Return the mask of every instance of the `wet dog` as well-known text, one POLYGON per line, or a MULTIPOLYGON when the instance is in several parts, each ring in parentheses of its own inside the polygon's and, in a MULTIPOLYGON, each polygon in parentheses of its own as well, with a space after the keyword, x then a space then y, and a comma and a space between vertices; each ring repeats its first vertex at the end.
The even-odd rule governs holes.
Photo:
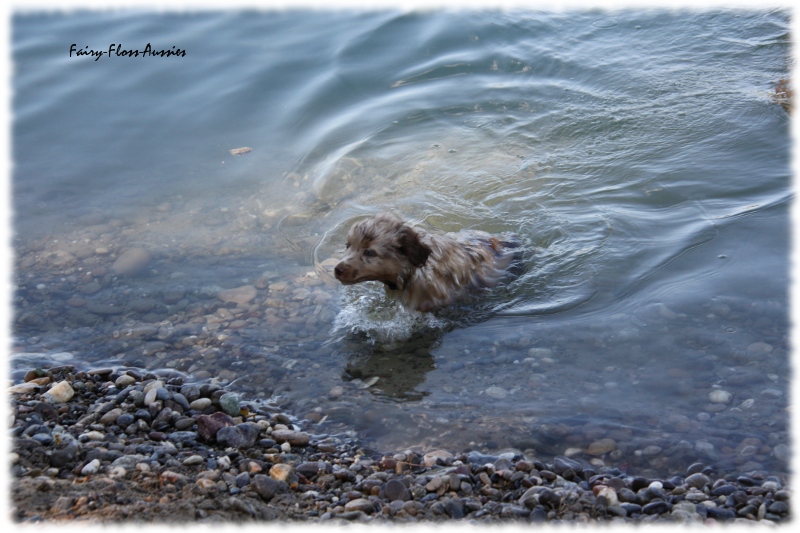
POLYGON ((344 286, 369 281, 378 281, 384 284, 388 295, 396 299, 407 308, 423 312, 433 311, 465 298, 472 290, 496 286, 505 275, 507 270, 518 257, 513 250, 520 245, 511 239, 501 239, 488 233, 471 231, 440 235, 407 224, 393 216, 377 215, 355 223, 348 232, 345 256, 334 268, 334 275, 344 286))

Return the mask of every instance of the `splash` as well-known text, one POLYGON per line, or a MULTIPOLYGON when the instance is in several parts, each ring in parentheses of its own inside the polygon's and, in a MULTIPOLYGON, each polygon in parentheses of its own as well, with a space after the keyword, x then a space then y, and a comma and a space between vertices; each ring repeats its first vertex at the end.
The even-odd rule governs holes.
POLYGON ((452 328, 449 322, 430 313, 423 313, 407 309, 387 296, 382 288, 374 283, 364 283, 357 285, 346 287, 343 297, 343 304, 341 310, 335 318, 332 331, 332 337, 337 340, 350 336, 364 337, 373 344, 390 345, 406 341, 419 334, 434 331, 442 331, 452 328))

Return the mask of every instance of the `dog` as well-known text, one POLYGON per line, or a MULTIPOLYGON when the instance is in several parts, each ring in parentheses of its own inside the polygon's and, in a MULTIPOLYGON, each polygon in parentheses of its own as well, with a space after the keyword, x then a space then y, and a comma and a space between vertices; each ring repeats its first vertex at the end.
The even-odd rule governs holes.
POLYGON ((377 215, 355 223, 348 232, 345 255, 334 269, 334 275, 344 286, 369 281, 382 281, 388 295, 397 300, 406 308, 423 312, 434 311, 464 299, 472 290, 496 286, 506 274, 507 269, 519 258, 514 249, 520 245, 512 240, 503 240, 486 232, 470 231, 440 235, 407 224, 392 215, 377 215))

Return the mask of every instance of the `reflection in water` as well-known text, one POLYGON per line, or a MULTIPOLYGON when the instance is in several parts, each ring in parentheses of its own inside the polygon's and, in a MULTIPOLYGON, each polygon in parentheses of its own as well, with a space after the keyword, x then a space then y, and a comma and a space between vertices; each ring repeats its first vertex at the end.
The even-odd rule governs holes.
POLYGON ((410 339, 405 343, 390 348, 379 346, 362 347, 358 349, 355 343, 351 346, 344 345, 343 351, 348 354, 347 364, 343 374, 345 380, 359 379, 363 381, 374 382, 368 389, 374 394, 398 401, 418 401, 429 393, 417 389, 425 380, 428 373, 436 367, 430 348, 439 342, 435 335, 426 334, 427 340, 410 339))

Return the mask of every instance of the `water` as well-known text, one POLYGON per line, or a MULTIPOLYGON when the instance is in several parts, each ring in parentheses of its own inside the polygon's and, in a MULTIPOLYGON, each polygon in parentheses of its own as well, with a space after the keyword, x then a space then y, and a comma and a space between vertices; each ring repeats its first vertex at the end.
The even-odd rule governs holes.
POLYGON ((725 471, 787 472, 789 351, 788 334, 789 114, 774 101, 775 84, 789 75, 789 15, 782 11, 628 11, 531 12, 237 11, 194 14, 94 13, 16 15, 13 20, 13 181, 15 269, 14 379, 33 366, 134 367, 199 380, 214 379, 250 398, 279 404, 331 434, 356 430, 377 450, 449 448, 494 453, 510 447, 544 459, 565 452, 587 461, 663 473, 701 461, 725 471), (515 232, 526 245, 526 273, 471 304, 424 317, 395 308, 375 286, 341 287, 330 274, 350 225, 360 217, 388 210, 434 231, 515 232), (185 49, 186 57, 68 57, 72 44, 101 51, 121 42, 125 49, 185 49), (147 248, 153 257, 135 277, 115 277, 108 267, 131 247, 147 248), (221 289, 255 286, 255 297, 239 305, 219 299, 221 289), (602 456, 588 453, 592 442, 611 437, 616 449, 602 456), (253 150, 239 157, 227 152, 242 146, 253 150))

